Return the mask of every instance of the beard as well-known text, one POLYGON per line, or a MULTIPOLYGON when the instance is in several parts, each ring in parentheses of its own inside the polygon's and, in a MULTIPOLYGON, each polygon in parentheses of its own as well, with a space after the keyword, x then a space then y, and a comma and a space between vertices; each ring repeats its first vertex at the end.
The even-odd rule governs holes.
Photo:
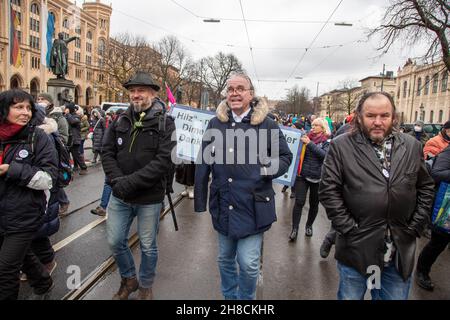
POLYGON ((150 108, 151 104, 151 101, 140 101, 136 102, 133 102, 132 104, 133 110, 137 113, 139 113, 145 111, 150 108))
POLYGON ((363 131, 364 135, 370 139, 373 143, 380 144, 385 140, 385 138, 389 136, 393 131, 393 124, 392 124, 387 128, 386 129, 380 128, 371 128, 373 129, 384 130, 383 134, 376 134, 372 133, 371 129, 369 129, 364 126, 363 127, 363 131))

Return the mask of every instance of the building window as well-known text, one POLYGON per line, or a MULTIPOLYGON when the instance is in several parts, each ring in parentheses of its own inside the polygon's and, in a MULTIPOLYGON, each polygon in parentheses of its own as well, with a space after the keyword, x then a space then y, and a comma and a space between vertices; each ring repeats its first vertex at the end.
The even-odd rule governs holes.
POLYGON ((422 110, 420 120, 423 121, 425 121, 425 117, 426 113, 427 112, 423 111, 422 110))
POLYGON ((425 81, 424 95, 428 95, 429 92, 430 78, 429 76, 426 76, 425 81))
POLYGON ((39 32, 40 24, 41 23, 37 20, 33 18, 30 18, 30 30, 32 31, 39 32))
POLYGON ((421 95, 422 79, 420 78, 418 79, 417 90, 417 96, 420 96, 421 95))
POLYGON ((87 81, 91 81, 92 79, 93 74, 91 73, 93 72, 89 71, 87 73, 87 81))
POLYGON ((105 52, 106 46, 105 41, 102 39, 99 40, 98 50, 98 54, 101 56, 103 56, 105 52))
POLYGON ((19 44, 20 43, 22 43, 22 31, 17 31, 17 36, 19 44))
POLYGON ((440 110, 439 112, 439 116, 438 123, 442 123, 443 121, 443 110, 440 110))
POLYGON ((75 41, 75 47, 81 49, 81 39, 79 38, 78 37, 75 41))
POLYGON ((33 57, 32 55, 31 60, 31 68, 34 69, 40 69, 40 58, 36 57, 33 57))
POLYGON ((86 43, 86 51, 90 53, 92 52, 92 44, 90 43, 86 43))
POLYGON ((69 22, 67 18, 64 18, 62 26, 64 27, 62 28, 69 29, 69 22))
POLYGON ((82 31, 81 32, 81 27, 79 26, 77 26, 75 30, 75 32, 79 35, 81 35, 82 31))
POLYGON ((32 5, 31 3, 31 7, 30 9, 31 13, 38 15, 40 14, 39 5, 37 3, 33 3, 32 5))
POLYGON ((70 37, 68 33, 64 32, 61 33, 63 33, 63 37, 64 39, 68 39, 70 37))
POLYGON ((448 72, 446 71, 444 71, 442 75, 441 90, 442 92, 446 92, 447 91, 448 83, 448 72))
POLYGON ((91 39, 92 41, 92 33, 93 32, 89 31, 87 33, 87 39, 91 39))
POLYGON ((81 69, 76 69, 76 77, 81 79, 83 76, 83 70, 81 69))
POLYGON ((438 89, 438 85, 439 77, 437 73, 433 75, 433 82, 432 93, 437 93, 438 89))
POLYGON ((11 3, 16 5, 20 7, 21 5, 21 0, 11 0, 11 3))
POLYGON ((79 63, 81 62, 81 56, 80 52, 75 51, 74 56, 74 60, 79 63))
POLYGON ((30 42, 29 44, 31 48, 35 49, 39 49, 39 43, 40 39, 37 37, 30 35, 30 42))
POLYGON ((415 111, 415 120, 413 121, 417 121, 418 117, 418 113, 419 112, 415 111))
POLYGON ((403 98, 406 98, 407 94, 407 81, 404 81, 403 86, 403 98))
POLYGON ((91 56, 87 55, 86 56, 86 63, 87 65, 91 65, 92 64, 92 60, 91 56))
POLYGON ((428 122, 433 123, 434 117, 434 111, 431 111, 430 114, 430 121, 428 122))

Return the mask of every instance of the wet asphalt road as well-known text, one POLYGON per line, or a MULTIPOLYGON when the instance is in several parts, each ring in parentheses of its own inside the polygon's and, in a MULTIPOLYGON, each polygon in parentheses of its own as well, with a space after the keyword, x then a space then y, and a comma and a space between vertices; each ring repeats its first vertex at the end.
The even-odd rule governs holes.
MULTIPOLYGON (((307 300, 336 299, 338 280, 333 248, 328 259, 322 259, 319 254, 320 245, 330 225, 321 206, 314 227, 314 234, 312 238, 308 238, 301 232, 296 243, 287 243, 291 225, 291 212, 295 200, 289 198, 289 190, 286 194, 281 193, 281 186, 275 184, 278 220, 264 236, 263 284, 258 290, 258 298, 272 300, 307 300)), ((193 200, 184 199, 176 209, 180 231, 175 232, 172 220, 169 215, 161 221, 158 239, 159 247, 159 258, 154 289, 155 300, 203 300, 222 299, 220 292, 220 279, 216 262, 217 248, 217 236, 212 227, 209 213, 199 214, 193 212, 193 200)), ((82 281, 111 256, 106 239, 105 220, 89 212, 98 205, 103 186, 104 176, 101 165, 89 168, 89 174, 84 176, 75 175, 75 180, 66 190, 71 202, 68 215, 62 219, 60 231, 51 238, 53 245, 62 247, 57 251, 56 260, 58 265, 53 275, 55 286, 49 299, 61 299, 70 291, 69 286, 72 279, 71 268, 79 268, 82 281), (66 241, 73 237, 71 242, 66 241)), ((431 276, 436 285, 434 292, 426 292, 413 283, 409 299, 450 299, 450 280, 447 274, 450 263, 450 250, 445 250, 433 267, 431 276)), ((83 298, 89 300, 110 299, 121 281, 116 268, 98 282, 83 298)), ((26 282, 21 285, 20 299, 29 299, 31 292, 26 282)), ((306 203, 299 230, 304 230, 308 205, 306 203)), ((183 190, 182 186, 175 184, 173 198, 183 190)), ((138 247, 133 250, 137 265, 139 265, 139 251, 138 247)), ((426 244, 427 239, 423 238, 419 240, 419 250, 426 244)), ((136 227, 134 223, 129 234, 135 233, 136 227)))

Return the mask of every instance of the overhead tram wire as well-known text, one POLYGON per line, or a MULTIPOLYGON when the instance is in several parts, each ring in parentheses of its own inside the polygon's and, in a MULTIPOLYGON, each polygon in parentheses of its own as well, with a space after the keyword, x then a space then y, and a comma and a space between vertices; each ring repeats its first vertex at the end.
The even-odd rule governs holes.
POLYGON ((288 79, 292 78, 292 77, 296 72, 299 66, 308 52, 309 48, 313 45, 320 35, 331 19, 334 14, 338 9, 343 1, 344 0, 340 0, 340 1, 327 20, 322 27, 318 33, 312 41, 299 60, 291 73, 288 77, 288 79))
MULTIPOLYGON (((339 23, 342 21, 337 21, 305 20, 299 20, 277 19, 247 19, 219 17, 213 17, 213 19, 218 20, 224 21, 241 22, 245 21, 249 22, 268 23, 288 23, 309 24, 335 23, 339 23)), ((191 10, 185 7, 176 1, 174 0, 170 0, 170 1, 190 14, 195 17, 201 19, 211 19, 211 17, 202 16, 197 14, 191 10)))
POLYGON ((239 0, 241 10, 247 36, 248 42, 252 60, 255 76, 258 81, 259 81, 259 77, 258 76, 254 58, 253 50, 250 39, 246 21, 242 4, 242 0, 239 0))
MULTIPOLYGON (((135 20, 148 25, 152 27, 180 37, 191 43, 211 45, 220 47, 239 48, 246 49, 249 47, 244 45, 239 45, 214 42, 207 41, 203 41, 190 38, 175 32, 168 29, 151 23, 141 18, 136 17, 121 11, 116 8, 114 11, 135 20)), ((324 49, 349 45, 356 43, 361 42, 361 39, 339 44, 329 45, 307 48, 309 50, 324 49)), ((253 50, 303 50, 307 49, 306 47, 297 48, 269 47, 252 47, 253 50)))

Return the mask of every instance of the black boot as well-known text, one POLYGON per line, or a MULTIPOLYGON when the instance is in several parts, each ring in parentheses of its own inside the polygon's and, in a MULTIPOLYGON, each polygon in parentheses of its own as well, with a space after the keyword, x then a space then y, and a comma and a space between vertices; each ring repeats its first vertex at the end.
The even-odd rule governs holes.
POLYGON ((431 279, 428 274, 416 270, 416 283, 422 288, 428 291, 433 291, 434 289, 434 285, 431 279))
POLYGON ((289 242, 295 242, 297 240, 298 232, 298 228, 293 228, 289 237, 289 242))

